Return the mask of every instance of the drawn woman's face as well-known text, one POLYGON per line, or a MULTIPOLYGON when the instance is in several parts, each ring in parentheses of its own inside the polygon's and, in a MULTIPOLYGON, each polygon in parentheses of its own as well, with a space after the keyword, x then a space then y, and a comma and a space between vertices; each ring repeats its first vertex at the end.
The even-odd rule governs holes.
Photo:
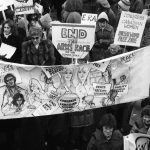
POLYGON ((64 77, 66 81, 70 81, 72 77, 73 74, 71 70, 70 71, 69 69, 64 72, 64 77))
POLYGON ((108 82, 109 82, 109 72, 107 71, 106 70, 103 74, 105 78, 105 81, 108 82))
POLYGON ((11 27, 6 23, 4 26, 4 34, 9 35, 11 32, 11 27))
POLYGON ((21 97, 19 97, 16 102, 19 108, 23 103, 23 101, 21 97))
POLYGON ((81 68, 78 72, 78 76, 81 81, 85 81, 87 77, 88 69, 89 68, 81 68))
POLYGON ((37 93, 41 92, 40 91, 40 88, 36 85, 38 84, 31 83, 31 88, 32 92, 37 93))

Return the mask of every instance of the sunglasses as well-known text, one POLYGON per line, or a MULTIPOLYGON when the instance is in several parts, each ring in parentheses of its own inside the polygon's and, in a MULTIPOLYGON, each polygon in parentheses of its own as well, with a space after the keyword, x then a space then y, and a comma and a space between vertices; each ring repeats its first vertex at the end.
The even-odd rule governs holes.
POLYGON ((32 40, 38 40, 40 38, 38 37, 32 37, 32 40))

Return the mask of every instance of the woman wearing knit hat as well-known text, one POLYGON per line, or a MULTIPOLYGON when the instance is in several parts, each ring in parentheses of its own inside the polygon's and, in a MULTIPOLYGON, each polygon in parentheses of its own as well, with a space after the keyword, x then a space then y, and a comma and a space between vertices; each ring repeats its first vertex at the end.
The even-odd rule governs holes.
POLYGON ((105 12, 108 16, 109 20, 109 24, 114 27, 116 21, 116 17, 115 14, 111 8, 111 7, 108 1, 106 0, 97 0, 96 2, 97 6, 97 10, 98 16, 101 12, 105 12))
POLYGON ((122 11, 129 11, 130 7, 130 1, 128 0, 120 0, 116 5, 116 9, 115 13, 116 15, 116 23, 114 29, 116 32, 116 28, 117 29, 121 14, 122 11))
POLYGON ((144 0, 130 0, 131 4, 130 10, 129 11, 134 13, 138 13, 141 14, 144 8, 144 0))
POLYGON ((34 65, 53 65, 55 64, 54 47, 51 41, 47 40, 43 40, 42 37, 42 29, 38 27, 31 27, 29 31, 29 35, 31 38, 31 40, 27 41, 22 44, 22 56, 21 61, 23 64, 34 65))
POLYGON ((129 11, 130 7, 130 1, 128 0, 120 0, 118 3, 119 10, 124 11, 129 11))
POLYGON ((105 53, 109 46, 109 45, 113 43, 114 39, 114 30, 112 26, 110 25, 109 24, 109 20, 107 14, 104 12, 103 12, 98 16, 97 25, 96 23, 95 38, 96 41, 91 51, 90 52, 90 61, 97 61, 105 58, 105 53))

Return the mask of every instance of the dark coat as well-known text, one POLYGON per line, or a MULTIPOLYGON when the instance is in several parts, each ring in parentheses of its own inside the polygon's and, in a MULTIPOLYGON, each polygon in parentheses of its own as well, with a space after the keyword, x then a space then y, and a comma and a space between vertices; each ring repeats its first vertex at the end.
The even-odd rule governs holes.
POLYGON ((14 54, 11 58, 12 59, 4 59, 4 61, 16 63, 20 63, 21 59, 20 60, 21 56, 21 40, 19 39, 20 38, 12 34, 7 38, 3 36, 5 35, 1 34, 1 39, 2 43, 4 43, 11 46, 16 47, 16 50, 14 54))
POLYGON ((36 49, 31 40, 27 41, 22 44, 22 54, 21 63, 29 65, 53 65, 55 64, 54 47, 51 41, 47 40, 42 40, 39 45, 38 50, 36 49))
POLYGON ((111 43, 112 44, 114 41, 114 30, 112 26, 108 24, 107 24, 105 28, 103 29, 98 26, 96 28, 95 35, 96 41, 91 51, 90 52, 90 61, 97 61, 105 58, 105 53, 111 43), (101 43, 99 42, 102 41, 101 43))
POLYGON ((88 144, 87 149, 88 150, 122 150, 123 148, 123 137, 120 131, 116 130, 113 133, 112 138, 108 141, 103 134, 101 130, 97 129, 91 138, 88 144))
POLYGON ((143 0, 131 0, 131 5, 129 11, 134 13, 138 13, 141 14, 143 10, 144 6, 143 0))

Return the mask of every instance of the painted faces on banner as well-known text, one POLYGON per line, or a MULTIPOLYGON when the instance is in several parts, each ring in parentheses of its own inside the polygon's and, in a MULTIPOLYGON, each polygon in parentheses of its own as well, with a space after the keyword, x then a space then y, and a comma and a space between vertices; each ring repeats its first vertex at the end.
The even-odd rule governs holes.
POLYGON ((141 137, 143 136, 139 137, 135 140, 136 148, 135 150, 150 150, 150 138, 148 137, 141 137))

